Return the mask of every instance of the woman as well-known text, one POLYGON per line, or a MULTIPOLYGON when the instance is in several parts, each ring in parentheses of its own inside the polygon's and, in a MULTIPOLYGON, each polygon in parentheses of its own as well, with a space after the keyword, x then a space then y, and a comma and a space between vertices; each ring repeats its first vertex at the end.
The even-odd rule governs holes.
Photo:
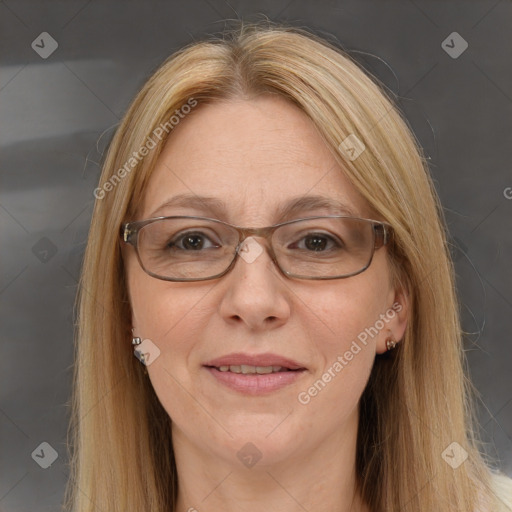
POLYGON ((384 93, 341 50, 302 30, 279 27, 246 26, 222 40, 195 43, 169 58, 140 90, 111 143, 98 188, 79 295, 79 325, 71 444, 74 448, 68 502, 74 511, 310 510, 363 511, 506 511, 512 507, 511 481, 487 468, 472 432, 473 417, 464 367, 453 275, 439 203, 422 156, 402 118, 384 93))

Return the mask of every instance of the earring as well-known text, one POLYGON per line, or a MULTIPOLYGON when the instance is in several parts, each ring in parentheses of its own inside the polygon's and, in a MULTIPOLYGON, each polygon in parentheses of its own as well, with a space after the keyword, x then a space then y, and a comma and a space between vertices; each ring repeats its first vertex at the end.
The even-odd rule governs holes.
MULTIPOLYGON (((139 337, 133 336, 132 340, 132 344, 135 348, 134 350, 134 354, 144 366, 144 372, 147 376, 148 372, 146 366, 144 363, 144 357, 142 353, 138 351, 137 350, 137 346, 141 344, 143 340, 139 337)), ((132 334, 134 330, 132 327, 132 334)))
POLYGON ((386 347, 388 351, 392 350, 396 347, 397 343, 397 341, 391 338, 388 338, 386 341, 386 347))

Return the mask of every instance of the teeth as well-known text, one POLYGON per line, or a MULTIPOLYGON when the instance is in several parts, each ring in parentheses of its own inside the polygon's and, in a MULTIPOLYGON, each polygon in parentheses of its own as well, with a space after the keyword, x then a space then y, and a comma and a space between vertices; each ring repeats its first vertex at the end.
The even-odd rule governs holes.
POLYGON ((289 371, 285 368, 280 366, 268 366, 264 367, 260 366, 240 365, 233 365, 229 366, 221 366, 218 368, 221 372, 225 372, 229 371, 233 373, 252 374, 267 374, 275 372, 284 371, 289 371))

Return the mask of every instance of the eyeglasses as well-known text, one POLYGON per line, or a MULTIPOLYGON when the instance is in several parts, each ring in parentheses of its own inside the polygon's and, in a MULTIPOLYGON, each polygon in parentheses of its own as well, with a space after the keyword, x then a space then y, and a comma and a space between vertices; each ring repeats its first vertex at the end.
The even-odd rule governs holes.
POLYGON ((297 219, 266 227, 256 228, 243 228, 216 219, 188 216, 157 217, 123 224, 120 232, 122 240, 135 248, 138 260, 143 270, 152 277, 168 281, 200 281, 218 278, 226 274, 234 265, 238 255, 250 263, 264 250, 260 244, 250 237, 260 237, 265 239, 270 257, 284 275, 291 278, 323 280, 345 278, 359 274, 369 267, 375 251, 389 242, 393 230, 388 223, 367 219, 339 216, 320 216, 297 219))

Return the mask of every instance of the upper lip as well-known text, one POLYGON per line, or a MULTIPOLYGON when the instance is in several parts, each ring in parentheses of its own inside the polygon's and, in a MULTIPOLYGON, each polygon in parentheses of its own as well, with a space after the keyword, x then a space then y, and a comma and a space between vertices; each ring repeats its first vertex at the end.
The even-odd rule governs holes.
POLYGON ((280 366, 291 370, 304 369, 306 367, 295 361, 285 357, 271 353, 255 354, 252 355, 243 353, 233 353, 209 361, 204 364, 204 366, 216 367, 225 366, 236 366, 243 365, 263 367, 274 366, 280 366))

